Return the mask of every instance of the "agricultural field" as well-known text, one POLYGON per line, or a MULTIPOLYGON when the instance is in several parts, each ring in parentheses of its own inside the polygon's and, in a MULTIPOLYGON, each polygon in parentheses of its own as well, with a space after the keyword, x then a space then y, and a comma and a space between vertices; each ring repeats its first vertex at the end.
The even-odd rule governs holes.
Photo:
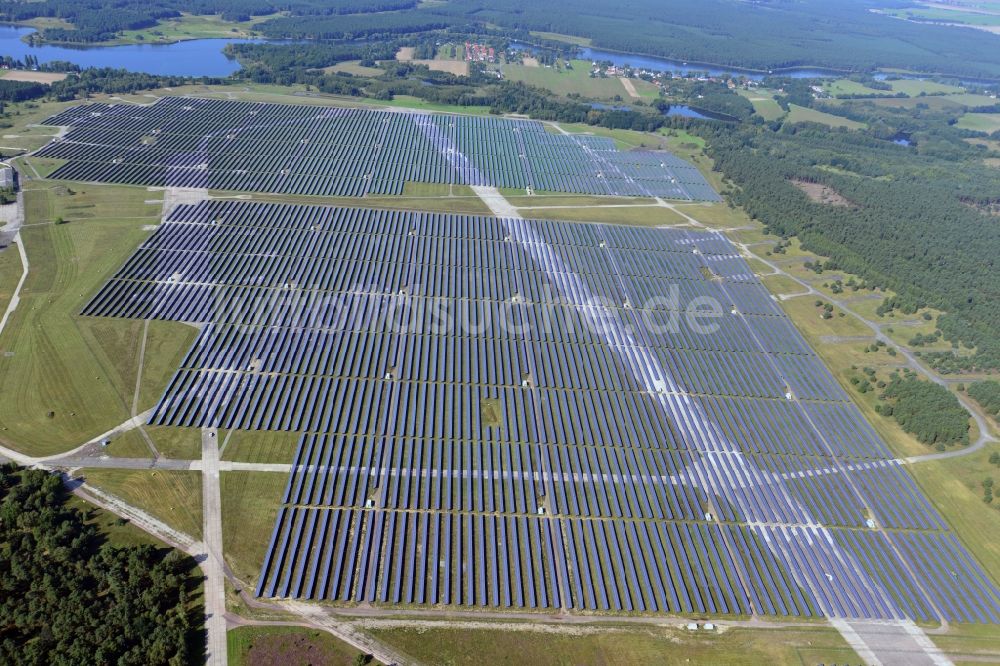
POLYGON ((621 152, 605 139, 550 134, 536 121, 363 110, 285 105, 264 105, 190 98, 161 98, 136 118, 134 107, 110 104, 88 105, 70 109, 46 121, 48 125, 71 127, 66 136, 45 146, 36 156, 68 160, 49 176, 61 179, 194 188, 333 196, 399 195, 407 182, 477 185, 609 195, 656 196, 692 200, 718 200, 718 196, 693 166, 668 154, 643 151, 621 152), (191 151, 189 132, 197 127, 203 133, 197 150, 191 151), (226 130, 252 119, 254 124, 251 130, 226 130))
POLYGON ((867 87, 863 84, 847 79, 836 79, 824 83, 823 87, 826 92, 834 97, 860 95, 884 95, 888 92, 867 87))
POLYGON ((899 93, 903 93, 911 97, 916 97, 922 95, 957 94, 965 92, 962 87, 953 85, 936 82, 931 80, 911 79, 897 79, 886 82, 892 87, 893 92, 899 93))
POLYGON ((958 121, 956 126, 960 128, 990 134, 1000 130, 1000 113, 965 113, 958 121))
POLYGON ((781 107, 774 98, 774 93, 758 88, 751 90, 738 90, 739 94, 749 100, 752 104, 756 113, 766 120, 771 121, 776 120, 785 115, 785 111, 781 107))
POLYGON ((1000 34, 1000 11, 995 11, 984 10, 977 6, 964 7, 960 4, 934 3, 927 3, 923 6, 915 7, 908 7, 904 9, 881 10, 893 16, 917 22, 938 23, 945 25, 963 25, 1000 34))
POLYGON ((849 119, 813 109, 799 106, 794 104, 789 104, 790 111, 786 118, 786 122, 791 124, 805 122, 809 122, 821 124, 833 128, 844 127, 848 129, 860 129, 864 127, 864 124, 849 119))
MULTIPOLYGON (((617 77, 590 77, 591 61, 579 60, 564 61, 560 60, 555 66, 534 67, 522 65, 507 65, 503 67, 504 76, 509 80, 518 81, 544 88, 560 95, 578 94, 587 98, 610 100, 620 99, 627 100, 629 96, 628 91, 617 77)), ((658 90, 654 84, 638 79, 630 79, 630 82, 642 97, 656 96, 658 90)))
POLYGON ((260 23, 278 15, 256 16, 246 21, 231 21, 223 19, 220 15, 197 15, 185 13, 178 17, 162 19, 153 27, 136 30, 125 30, 115 39, 101 44, 163 44, 192 39, 249 38, 256 36, 255 27, 260 23))
POLYGON ((381 69, 376 67, 362 66, 360 60, 353 60, 349 61, 344 61, 328 67, 323 68, 324 72, 332 73, 343 72, 349 73, 356 76, 367 77, 377 77, 385 72, 381 69))
POLYGON ((590 46, 593 41, 589 38, 562 34, 558 33, 539 31, 532 31, 530 34, 535 37, 574 44, 581 46, 590 46))

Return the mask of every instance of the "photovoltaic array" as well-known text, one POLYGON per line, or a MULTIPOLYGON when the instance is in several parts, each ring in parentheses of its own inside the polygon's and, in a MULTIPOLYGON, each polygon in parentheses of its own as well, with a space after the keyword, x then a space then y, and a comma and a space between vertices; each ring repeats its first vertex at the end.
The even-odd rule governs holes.
POLYGON ((998 622, 999 592, 933 509, 724 236, 706 232, 380 210, 208 201, 178 207, 85 308, 88 315, 168 319, 205 325, 150 419, 157 424, 303 432, 256 591, 259 595, 353 602, 562 609, 998 622))
POLYGON ((693 166, 666 152, 617 150, 611 139, 591 136, 550 134, 539 121, 296 105, 286 105, 185 98, 163 98, 151 105, 92 104, 71 108, 47 120, 46 125, 69 126, 69 131, 40 150, 37 156, 68 160, 50 176, 59 179, 244 191, 356 197, 371 194, 401 194, 405 182, 475 185, 601 195, 657 196, 675 199, 717 201, 719 197, 693 166))

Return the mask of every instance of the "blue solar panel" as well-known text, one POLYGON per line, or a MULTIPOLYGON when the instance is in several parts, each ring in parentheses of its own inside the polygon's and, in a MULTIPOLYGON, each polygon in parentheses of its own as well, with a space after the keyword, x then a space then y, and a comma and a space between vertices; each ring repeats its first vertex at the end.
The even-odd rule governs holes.
POLYGON ((749 270, 718 234, 423 213, 214 201, 179 207, 87 306, 85 314, 176 319, 205 325, 153 414, 154 424, 303 431, 257 589, 259 595, 325 600, 519 608, 883 618, 996 622, 1000 612, 998 592, 749 270), (687 299, 711 298, 725 304, 710 332, 666 326, 687 299), (492 325, 447 327, 417 304, 489 318, 492 325), (647 299, 680 284, 677 304, 647 299), (415 310, 404 326, 389 316, 405 305, 415 310))

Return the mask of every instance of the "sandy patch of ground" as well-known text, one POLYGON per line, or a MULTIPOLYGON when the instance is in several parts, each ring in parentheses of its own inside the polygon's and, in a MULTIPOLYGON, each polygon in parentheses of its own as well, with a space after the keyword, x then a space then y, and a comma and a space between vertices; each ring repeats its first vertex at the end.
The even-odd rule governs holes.
POLYGON ((626 91, 631 97, 635 98, 639 98, 640 96, 631 80, 625 77, 620 77, 619 79, 623 85, 626 91))
POLYGON ((791 180, 790 182, 807 195, 812 202, 841 207, 855 208, 856 204, 847 199, 834 190, 826 185, 799 180, 791 180))
POLYGON ((962 202, 968 207, 979 212, 996 217, 1000 217, 1000 202, 981 204, 973 202, 962 202))
POLYGON ((432 71, 440 71, 449 73, 460 76, 467 76, 469 72, 468 63, 464 61, 448 60, 411 60, 412 64, 428 66, 432 71))
POLYGON ((404 62, 408 62, 414 60, 415 48, 413 47, 401 47, 397 52, 395 57, 397 61, 404 62))
POLYGON ((522 62, 525 67, 534 67, 536 68, 540 66, 538 59, 534 57, 524 56, 522 62))
POLYGON ((17 70, 10 70, 5 73, 2 78, 14 81, 34 82, 48 84, 65 79, 68 74, 60 72, 48 72, 17 70))

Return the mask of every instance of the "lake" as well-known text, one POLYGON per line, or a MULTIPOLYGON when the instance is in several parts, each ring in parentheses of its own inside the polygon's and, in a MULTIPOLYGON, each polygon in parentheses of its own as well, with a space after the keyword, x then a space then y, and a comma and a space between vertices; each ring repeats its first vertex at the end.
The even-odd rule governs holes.
POLYGON ((239 70, 240 66, 236 60, 227 57, 221 50, 229 43, 259 42, 265 40, 231 39, 202 39, 183 41, 170 44, 146 44, 84 47, 51 45, 30 46, 20 38, 35 31, 31 28, 0 24, 0 54, 23 60, 26 55, 36 56, 41 64, 56 61, 68 61, 83 67, 112 67, 156 75, 225 77, 239 70))

